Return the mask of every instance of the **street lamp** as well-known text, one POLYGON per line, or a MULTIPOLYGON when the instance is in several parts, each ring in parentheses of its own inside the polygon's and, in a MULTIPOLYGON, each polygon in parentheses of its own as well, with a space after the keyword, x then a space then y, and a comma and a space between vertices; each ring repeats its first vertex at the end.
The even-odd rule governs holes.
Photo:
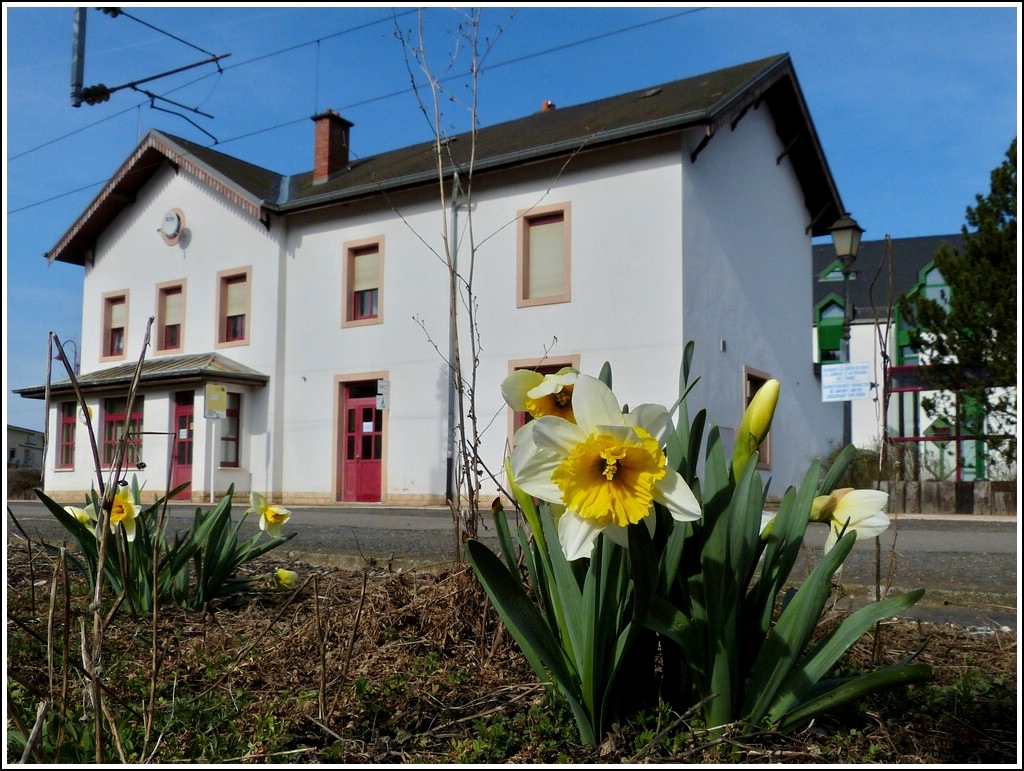
MULTIPOLYGON (((850 329, 853 316, 850 298, 849 281, 860 244, 861 236, 864 231, 848 213, 844 213, 829 229, 837 255, 841 263, 844 286, 844 310, 841 360, 845 363, 850 363, 850 329)), ((849 445, 852 440, 851 400, 844 400, 843 447, 849 445)))
MULTIPOLYGON (((68 340, 63 343, 64 347, 70 345, 74 347, 73 370, 76 377, 79 373, 79 353, 77 343, 73 340, 68 340)), ((59 347, 57 353, 52 357, 57 361, 64 361, 59 347)))

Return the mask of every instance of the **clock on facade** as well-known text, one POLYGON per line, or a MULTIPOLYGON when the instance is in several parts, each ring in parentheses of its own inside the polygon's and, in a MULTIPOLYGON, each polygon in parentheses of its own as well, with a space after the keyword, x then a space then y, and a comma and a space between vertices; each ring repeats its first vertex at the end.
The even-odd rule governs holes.
POLYGON ((158 231, 163 239, 169 246, 178 243, 184 230, 184 213, 179 208, 171 208, 163 215, 161 226, 158 231))

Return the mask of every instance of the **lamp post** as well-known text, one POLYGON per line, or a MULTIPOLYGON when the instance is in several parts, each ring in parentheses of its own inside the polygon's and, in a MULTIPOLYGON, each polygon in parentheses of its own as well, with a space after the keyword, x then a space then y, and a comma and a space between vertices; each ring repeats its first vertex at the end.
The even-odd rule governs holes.
MULTIPOLYGON (((79 360, 79 353, 77 343, 73 340, 68 340, 63 343, 64 347, 69 345, 74 347, 73 371, 76 376, 79 374, 80 365, 79 360)), ((63 361, 63 358, 59 349, 53 358, 57 361, 63 361)))
MULTIPOLYGON (((853 310, 850 299, 849 282, 858 251, 863 230, 849 214, 845 212, 829 229, 837 255, 841 263, 844 287, 844 309, 841 360, 845 363, 850 363, 850 339, 853 310)), ((843 412, 843 446, 849 445, 852 440, 852 420, 850 400, 845 400, 843 412)))

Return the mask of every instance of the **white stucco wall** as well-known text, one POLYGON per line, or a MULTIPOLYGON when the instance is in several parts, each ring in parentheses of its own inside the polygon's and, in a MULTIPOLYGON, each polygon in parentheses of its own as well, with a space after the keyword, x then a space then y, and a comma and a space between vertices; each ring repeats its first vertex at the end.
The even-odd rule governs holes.
MULTIPOLYGON (((513 360, 578 357, 582 370, 596 376, 605 360, 612 362, 617 394, 627 403, 673 400, 679 361, 680 265, 678 156, 665 153, 654 158, 626 159, 612 167, 599 167, 583 157, 558 176, 559 167, 542 168, 504 183, 479 181, 474 193, 473 227, 478 246, 474 284, 479 301, 478 329, 482 347, 476 393, 483 454, 488 467, 500 472, 508 440, 508 411, 499 390, 513 360), (571 205, 572 302, 524 308, 516 308, 517 212, 539 204, 571 205)), ((389 210, 352 206, 337 220, 324 213, 293 218, 289 228, 286 302, 291 314, 285 331, 286 433, 283 463, 285 488, 316 494, 331 494, 335 465, 337 379, 365 373, 386 373, 391 385, 387 415, 386 469, 388 496, 396 501, 444 493, 447 449, 448 290, 446 269, 431 251, 442 252, 442 216, 435 200, 423 196, 392 201, 401 211, 401 221, 389 210), (341 327, 343 244, 370 237, 384 237, 383 324, 351 328, 341 327)), ((460 265, 467 266, 470 255, 466 212, 459 211, 460 265)), ((463 361, 469 361, 468 332, 463 329, 463 361)))
MULTIPOLYGON (((851 442, 857 447, 870 450, 879 450, 883 429, 882 406, 882 389, 885 375, 879 339, 879 328, 875 323, 865 320, 851 324, 850 337, 851 362, 860 363, 871 362, 871 380, 879 387, 871 389, 869 398, 851 401, 851 442)), ((894 333, 890 332, 886 337, 890 342, 886 353, 891 361, 894 353, 891 341, 894 333)))
MULTIPOLYGON (((811 247, 802 195, 788 161, 775 165, 781 146, 765 109, 751 111, 733 132, 723 128, 691 164, 698 137, 668 137, 606 151, 581 153, 567 164, 538 164, 510 173, 477 176, 473 200, 480 357, 476 388, 478 422, 486 467, 500 473, 510 437, 509 412, 499 391, 513 361, 577 358, 582 371, 596 376, 606 360, 612 365, 615 392, 624 404, 674 403, 684 342, 697 341, 694 374, 702 377, 691 403, 692 411, 705 406, 730 443, 743 409, 742 368, 753 367, 783 381, 782 397, 773 430, 772 469, 775 495, 801 478, 809 460, 841 435, 841 406, 822 404, 810 354, 811 247), (571 206, 571 302, 517 308, 517 213, 528 208, 560 204, 571 206), (835 436, 824 435, 820 427, 833 424, 835 436)), ((234 483, 240 494, 256 489, 272 499, 324 503, 336 501, 339 382, 359 378, 388 380, 391 388, 385 414, 384 503, 438 501, 445 491, 448 438, 448 291, 441 232, 452 220, 429 191, 334 207, 287 218, 272 217, 269 230, 195 182, 165 166, 100 238, 94 266, 86 269, 82 345, 82 372, 112 365, 99 360, 104 293, 128 291, 129 317, 125 361, 133 361, 141 349, 146 319, 156 313, 158 283, 185 281, 185 353, 215 351, 270 376, 267 387, 243 388, 241 457, 239 470, 210 468, 214 426, 203 418, 202 389, 196 389, 193 492, 200 501, 234 483), (366 238, 383 238, 382 324, 342 326, 345 244, 366 238), (248 345, 216 345, 217 273, 251 267, 248 345), (156 231, 165 210, 183 209, 189 235, 178 245, 166 246, 156 231)), ((145 430, 169 431, 174 406, 169 395, 146 394, 145 430)), ((150 491, 165 488, 166 443, 145 439, 150 491)), ((88 489, 92 471, 81 467, 81 449, 75 471, 50 475, 65 489, 88 489)), ((459 210, 459 264, 465 268, 470 255, 467 213, 459 210)), ((469 362, 468 330, 463 326, 463 362, 469 362)), ((487 501, 498 489, 485 484, 482 494, 487 501)))
POLYGON ((734 130, 722 127, 692 164, 687 159, 703 135, 695 133, 686 141, 683 186, 683 251, 686 270, 683 282, 683 337, 696 341, 694 368, 702 379, 693 392, 691 407, 707 407, 709 420, 718 423, 730 453, 743 409, 743 367, 755 369, 781 381, 780 397, 772 429, 771 463, 772 495, 780 496, 789 485, 798 484, 814 457, 826 455, 830 445, 841 440, 841 406, 821 403, 820 380, 815 377, 810 353, 812 292, 811 241, 806 229, 810 220, 790 161, 774 162, 782 150, 766 107, 748 112, 734 130), (834 425, 834 434, 822 429, 834 425))
MULTIPOLYGON (((185 295, 183 341, 184 353, 216 352, 270 376, 268 387, 250 390, 243 403, 246 449, 251 459, 269 458, 269 428, 275 417, 279 330, 285 320, 278 316, 279 248, 275 234, 183 173, 177 174, 165 164, 139 192, 136 202, 125 208, 98 239, 93 262, 85 266, 81 352, 82 374, 136 361, 143 350, 147 319, 157 314, 157 285, 182 281, 185 295), (250 267, 249 343, 222 347, 216 344, 218 271, 250 267), (102 359, 104 296, 110 292, 127 292, 128 316, 123 360, 102 359), (165 212, 173 207, 184 211, 186 234, 177 245, 167 246, 157 231, 165 212)), ((165 390, 144 389, 144 425, 143 454, 148 469, 136 472, 149 491, 165 490, 168 449, 164 437, 171 429, 173 405, 165 390)), ((55 470, 56 450, 47 453, 48 491, 87 490, 96 486, 86 429, 80 421, 76 435, 76 462, 74 470, 55 470)), ((210 487, 209 449, 201 388, 196 393, 193 494, 208 500, 210 487)), ((233 481, 244 481, 246 494, 251 483, 246 472, 215 469, 214 489, 220 493, 233 481)), ((258 489, 273 489, 270 463, 252 463, 258 489)), ((102 397, 88 397, 99 442, 102 434, 102 397)), ((152 342, 145 356, 150 361, 181 352, 162 354, 152 342)), ((51 437, 57 437, 55 407, 50 416, 51 437)), ((232 390, 243 392, 250 389, 233 386, 232 390)), ((156 323, 150 332, 155 341, 156 323)))

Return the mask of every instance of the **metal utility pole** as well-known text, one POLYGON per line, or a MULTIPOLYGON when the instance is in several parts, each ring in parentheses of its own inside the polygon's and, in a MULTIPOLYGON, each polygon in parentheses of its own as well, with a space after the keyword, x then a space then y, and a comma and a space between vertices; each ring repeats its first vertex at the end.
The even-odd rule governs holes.
POLYGON ((84 76, 84 70, 87 8, 81 7, 75 9, 73 27, 72 66, 71 77, 71 103, 73 107, 80 107, 82 100, 82 91, 84 76))

